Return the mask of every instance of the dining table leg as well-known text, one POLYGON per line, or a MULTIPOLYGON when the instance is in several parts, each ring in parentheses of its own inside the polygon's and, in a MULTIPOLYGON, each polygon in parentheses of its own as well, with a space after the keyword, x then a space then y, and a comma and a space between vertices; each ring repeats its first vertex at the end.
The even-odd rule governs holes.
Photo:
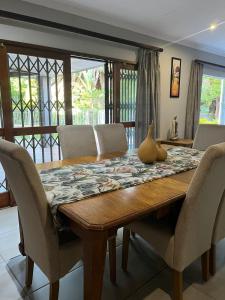
POLYGON ((107 231, 89 231, 83 240, 83 253, 84 275, 84 300, 100 300, 102 293, 103 279, 105 264, 106 253, 107 249, 107 240, 108 236, 107 231))

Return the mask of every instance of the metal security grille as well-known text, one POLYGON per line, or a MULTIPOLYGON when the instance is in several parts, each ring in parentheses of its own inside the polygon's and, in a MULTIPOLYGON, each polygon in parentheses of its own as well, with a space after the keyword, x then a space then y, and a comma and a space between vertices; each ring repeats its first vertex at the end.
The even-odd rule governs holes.
POLYGON ((15 143, 16 143, 25 148, 29 153, 33 159, 35 163, 39 163, 57 160, 61 159, 61 152, 59 143, 58 134, 56 133, 52 133, 54 134, 48 134, 30 135, 16 136, 15 139, 15 143))
POLYGON ((107 62, 105 65, 105 123, 113 123, 113 101, 114 103, 113 94, 113 63, 111 62, 107 62))
MULTIPOLYGON (((2 166, 0 163, 0 193, 8 191, 7 190, 7 184, 4 171, 2 166)), ((4 127, 3 118, 2 103, 2 99, 1 88, 0 91, 0 127, 2 131, 4 127)), ((2 133, 1 131, 0 138, 3 138, 2 133)), ((1 71, 1 67, 0 69, 1 71)))
POLYGON ((130 149, 135 148, 135 122, 136 104, 137 82, 137 70, 133 67, 135 66, 126 66, 120 68, 120 110, 119 108, 120 114, 120 122, 123 122, 126 128, 127 139, 128 141, 128 145, 130 149))
POLYGON ((126 128, 126 133, 128 144, 128 148, 130 149, 134 149, 135 147, 135 127, 126 127, 125 130, 126 128))
POLYGON ((64 91, 63 74, 63 61, 24 55, 8 54, 9 60, 9 66, 10 80, 14 127, 39 126, 48 126, 62 124, 66 123, 65 122, 64 91))
MULTIPOLYGON (((62 158, 56 126, 67 124, 76 124, 80 122, 76 114, 74 107, 72 83, 72 60, 75 56, 65 51, 52 49, 38 46, 14 43, 5 41, 6 46, 0 44, 0 137, 18 144, 24 147, 29 152, 35 163, 39 163, 57 160, 62 158)), ((102 69, 98 73, 97 79, 94 83, 95 89, 105 93, 105 100, 103 94, 103 103, 99 106, 95 106, 96 110, 101 109, 101 123, 123 122, 125 126, 130 149, 134 147, 136 92, 136 85, 137 77, 136 66, 129 64, 125 64, 105 59, 101 59, 102 69)), ((7 183, 4 172, 0 164, 0 207, 15 203, 7 190, 7 183)), ((94 124, 99 122, 99 118, 95 119, 93 116, 92 123, 89 117, 86 123, 94 124)))
POLYGON ((61 155, 57 133, 41 134, 41 127, 62 125, 65 124, 65 112, 64 89, 63 60, 55 59, 20 54, 8 53, 11 96, 13 119, 13 128, 40 127, 40 134, 32 134, 15 136, 15 142, 27 149, 34 161, 38 163, 60 159, 61 155))
POLYGON ((136 70, 132 70, 121 68, 120 71, 120 121, 124 122, 128 122, 135 121, 136 103, 137 78, 137 72, 136 70))

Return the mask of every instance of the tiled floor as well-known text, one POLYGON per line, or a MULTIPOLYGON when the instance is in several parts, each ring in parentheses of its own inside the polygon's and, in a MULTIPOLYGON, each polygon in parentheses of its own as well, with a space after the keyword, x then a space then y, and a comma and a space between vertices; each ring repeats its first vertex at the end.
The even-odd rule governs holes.
MULTIPOLYGON (((108 260, 106 263, 106 267, 104 279, 103 300, 118 300, 122 299, 133 300, 169 300, 171 292, 171 275, 169 270, 161 259, 156 256, 145 242, 140 238, 132 239, 129 256, 129 273, 124 273, 121 269, 121 231, 118 236, 117 251, 117 285, 112 285, 109 280, 108 260)), ((34 300, 47 300, 49 291, 48 280, 36 266, 35 268, 32 288, 28 291, 24 289, 25 267, 24 257, 20 255, 17 247, 19 239, 17 212, 16 208, 10 208, 8 209, 0 210, 0 300, 15 300, 19 299, 34 300)), ((198 260, 185 271, 184 278, 185 283, 184 300, 225 300, 225 240, 218 247, 218 273, 206 283, 202 284, 201 277, 200 261, 198 260)), ((83 297, 83 269, 82 264, 80 261, 71 272, 60 281, 60 291, 59 300, 81 300, 83 297)))

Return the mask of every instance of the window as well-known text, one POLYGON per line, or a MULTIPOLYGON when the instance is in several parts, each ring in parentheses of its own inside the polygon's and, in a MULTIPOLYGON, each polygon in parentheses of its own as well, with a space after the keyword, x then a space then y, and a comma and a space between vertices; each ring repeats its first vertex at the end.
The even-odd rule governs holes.
POLYGON ((136 104, 137 75, 137 71, 134 65, 124 65, 121 63, 115 63, 90 59, 71 57, 71 73, 72 105, 72 110, 73 124, 79 125, 83 125, 87 124, 92 125, 117 122, 121 122, 125 125, 129 148, 134 148, 135 128, 134 128, 136 104))
MULTIPOLYGON (((105 59, 76 57, 68 52, 64 52, 39 46, 13 45, 8 45, 0 49, 0 137, 18 144, 26 148, 36 164, 61 159, 61 151, 56 126, 67 124, 87 124, 91 125, 118 122, 123 122, 126 129, 129 147, 134 147, 136 90, 137 80, 136 66, 132 64, 124 64, 105 59)), ((0 208, 2 203, 10 200, 4 173, 0 163, 0 208)))
POLYGON ((202 124, 225 124, 225 76, 224 74, 224 78, 220 76, 214 76, 206 74, 203 75, 202 88, 201 96, 200 113, 200 118, 199 123, 202 124))

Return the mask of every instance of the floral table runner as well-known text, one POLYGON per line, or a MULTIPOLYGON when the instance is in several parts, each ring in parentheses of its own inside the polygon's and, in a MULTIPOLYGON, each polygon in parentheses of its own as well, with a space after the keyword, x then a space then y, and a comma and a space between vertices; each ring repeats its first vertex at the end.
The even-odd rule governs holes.
POLYGON ((168 150, 168 157, 166 161, 162 162, 156 162, 152 164, 145 164, 140 161, 136 152, 129 153, 121 157, 109 159, 107 159, 97 162, 85 164, 79 164, 71 165, 60 168, 45 170, 40 171, 40 175, 53 215, 56 216, 58 206, 62 204, 74 202, 103 193, 133 186, 164 177, 192 169, 197 167, 204 152, 193 149, 181 147, 175 147, 168 150))

